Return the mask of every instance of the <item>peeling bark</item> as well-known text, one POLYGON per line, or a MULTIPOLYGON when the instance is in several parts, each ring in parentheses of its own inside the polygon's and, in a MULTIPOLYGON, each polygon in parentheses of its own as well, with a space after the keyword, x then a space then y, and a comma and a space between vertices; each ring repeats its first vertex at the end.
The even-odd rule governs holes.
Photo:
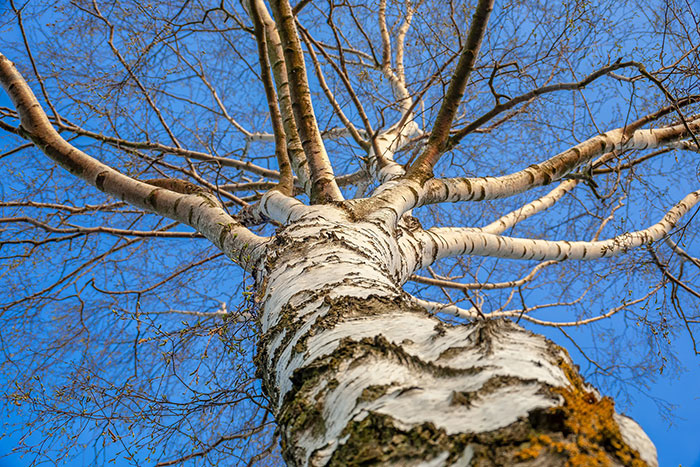
POLYGON ((583 382, 565 349, 506 320, 486 320, 453 327, 440 322, 400 289, 410 269, 395 233, 387 229, 385 221, 353 222, 340 207, 309 207, 277 235, 258 274, 259 318, 262 332, 257 359, 259 373, 280 425, 284 459, 291 465, 657 465, 654 447, 635 422, 615 413, 613 402, 583 382))

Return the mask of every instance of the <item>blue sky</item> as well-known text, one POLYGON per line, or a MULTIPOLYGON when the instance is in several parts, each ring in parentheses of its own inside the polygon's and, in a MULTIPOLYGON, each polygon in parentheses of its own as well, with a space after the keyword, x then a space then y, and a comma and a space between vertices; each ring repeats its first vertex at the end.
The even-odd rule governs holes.
MULTIPOLYGON (((669 466, 700 467, 700 398, 700 357, 692 355, 692 349, 689 339, 682 333, 675 338, 674 345, 682 359, 683 370, 676 379, 664 379, 644 390, 650 395, 646 396, 631 388, 630 392, 634 395, 634 402, 625 412, 639 422, 655 443, 659 454, 660 465, 669 466), (652 397, 662 399, 676 406, 672 419, 667 420, 662 417, 652 397)), ((19 441, 19 434, 0 439, 0 467, 22 467, 28 465, 29 460, 16 454, 9 454, 19 441)), ((586 371, 585 360, 557 330, 546 331, 548 336, 568 349, 576 362, 586 371)), ((74 467, 93 465, 92 452, 88 450, 84 455, 68 461, 63 465, 74 467)), ((584 348, 592 344, 590 336, 586 331, 573 331, 579 345, 584 348)), ((135 465, 121 458, 117 458, 113 465, 120 466, 135 465)), ((6 97, 3 93, 0 97, 0 106, 10 106, 6 97)), ((22 418, 18 417, 6 421, 21 424, 22 418)), ((5 137, 0 133, 0 139, 5 137)))

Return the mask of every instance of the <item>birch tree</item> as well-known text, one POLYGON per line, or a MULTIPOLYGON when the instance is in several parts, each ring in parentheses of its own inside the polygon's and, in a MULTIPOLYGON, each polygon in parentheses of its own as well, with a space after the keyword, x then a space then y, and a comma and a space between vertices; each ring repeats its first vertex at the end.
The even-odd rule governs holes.
POLYGON ((35 459, 62 459, 88 447, 99 464, 117 452, 133 464, 277 464, 302 465, 658 465, 655 447, 640 427, 584 379, 566 350, 537 332, 587 326, 599 333, 599 348, 590 355, 579 347, 609 389, 674 367, 673 336, 698 326, 699 262, 695 255, 699 136, 697 16, 687 2, 528 2, 456 1, 295 2, 289 0, 108 2, 94 0, 55 5, 11 2, 2 12, 0 81, 8 99, 0 108, 2 193, 2 342, 6 405, 25 407, 32 436, 24 447, 35 459))

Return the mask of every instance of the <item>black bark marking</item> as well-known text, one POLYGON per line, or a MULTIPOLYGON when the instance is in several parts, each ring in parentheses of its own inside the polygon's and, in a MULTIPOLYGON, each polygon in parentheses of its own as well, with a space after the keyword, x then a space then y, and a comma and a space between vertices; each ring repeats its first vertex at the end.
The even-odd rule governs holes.
POLYGON ((104 182, 106 178, 109 174, 109 171, 102 171, 96 176, 95 181, 95 185, 99 190, 104 192, 104 182))
POLYGON ((407 186, 409 192, 410 190, 414 197, 414 200, 412 204, 416 204, 418 201, 420 197, 420 196, 417 190, 409 184, 407 186))
POLYGON ((542 174, 543 180, 542 185, 546 186, 547 185, 551 183, 552 179, 553 178, 551 173, 545 169, 543 169, 542 174))
POLYGON ((535 181, 535 177, 533 173, 528 168, 525 172, 528 177, 528 185, 532 185, 535 181))
MULTIPOLYGON (((463 180, 466 186, 467 193, 470 194, 466 197, 470 198, 473 192, 473 188, 471 183, 469 179, 465 179, 463 180)), ((449 193, 449 188, 448 190, 448 195, 449 193)))
POLYGON ((154 210, 156 210, 156 208, 158 192, 162 191, 162 189, 156 188, 155 188, 148 194, 144 201, 145 205, 149 207, 154 210))
POLYGON ((177 212, 178 208, 184 197, 185 196, 179 196, 175 201, 173 205, 173 213, 177 214, 177 212))

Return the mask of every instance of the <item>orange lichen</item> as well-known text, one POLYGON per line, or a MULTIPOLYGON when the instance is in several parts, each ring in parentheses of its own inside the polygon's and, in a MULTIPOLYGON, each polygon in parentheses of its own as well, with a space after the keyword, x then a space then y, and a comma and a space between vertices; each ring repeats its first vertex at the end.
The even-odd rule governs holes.
POLYGON ((563 406, 550 408, 548 412, 553 415, 563 415, 563 433, 557 437, 533 433, 526 447, 516 454, 516 459, 523 460, 536 458, 544 451, 559 453, 565 458, 567 467, 592 466, 606 467, 610 465, 613 458, 617 458, 617 462, 626 466, 641 467, 648 465, 639 457, 638 452, 629 447, 623 440, 619 426, 614 418, 614 402, 608 397, 599 397, 596 393, 589 390, 580 375, 562 358, 558 364, 571 384, 569 387, 553 388, 552 391, 563 398, 563 406))
POLYGON ((515 454, 516 459, 523 461, 530 459, 537 458, 545 447, 546 445, 550 445, 552 439, 545 435, 538 435, 532 437, 530 441, 530 445, 515 454))

